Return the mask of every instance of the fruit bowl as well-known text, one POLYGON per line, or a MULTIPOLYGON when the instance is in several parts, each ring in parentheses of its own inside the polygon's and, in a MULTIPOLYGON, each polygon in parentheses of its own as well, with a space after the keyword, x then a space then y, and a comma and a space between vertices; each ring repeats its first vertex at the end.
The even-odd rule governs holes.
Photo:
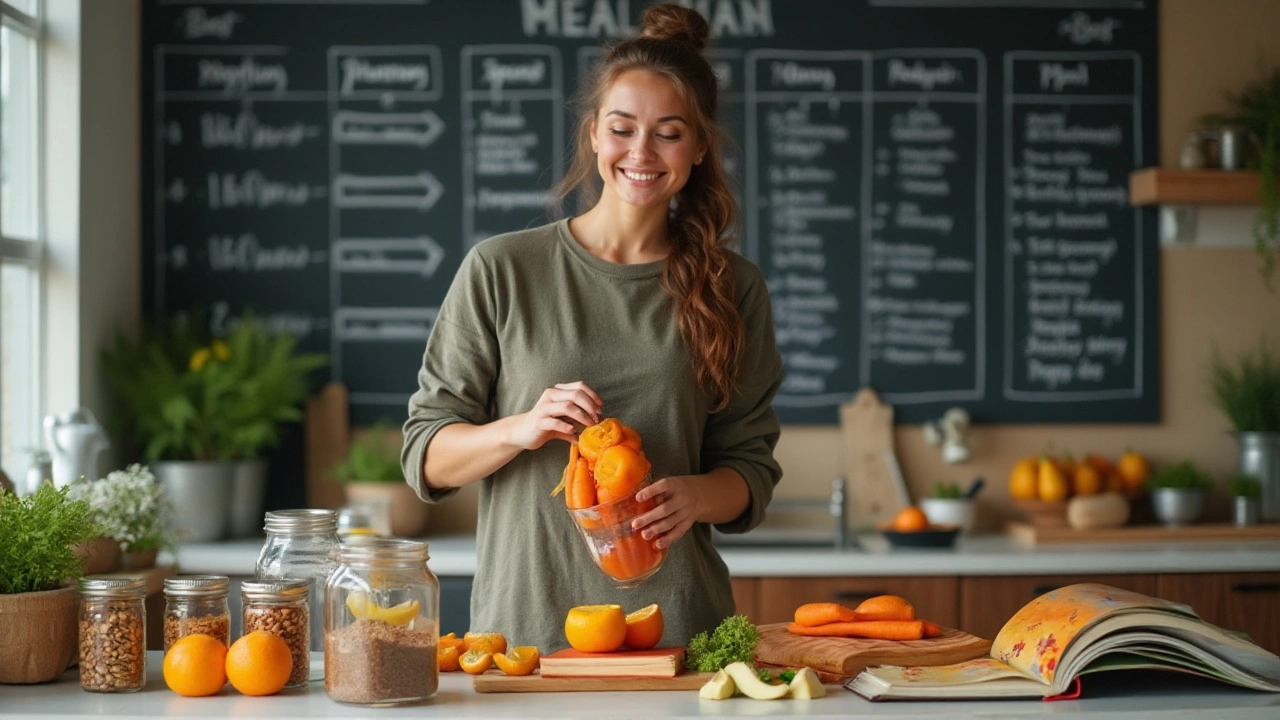
POLYGON ((881 533, 893 547, 949 547, 954 544, 961 528, 957 525, 932 525, 925 529, 907 532, 894 530, 888 527, 881 528, 881 533))
POLYGON ((638 502, 634 497, 638 491, 652 483, 652 476, 648 476, 633 491, 621 497, 583 509, 568 509, 569 513, 593 560, 602 572, 616 582, 619 588, 634 587, 642 583, 659 570, 665 559, 668 550, 655 548, 652 541, 644 539, 640 530, 630 528, 632 520, 657 506, 656 498, 638 502))
POLYGON ((1014 501, 1016 507, 1025 513, 1030 523, 1035 527, 1054 528, 1067 527, 1067 500, 1049 501, 1022 499, 1018 499, 1014 501))

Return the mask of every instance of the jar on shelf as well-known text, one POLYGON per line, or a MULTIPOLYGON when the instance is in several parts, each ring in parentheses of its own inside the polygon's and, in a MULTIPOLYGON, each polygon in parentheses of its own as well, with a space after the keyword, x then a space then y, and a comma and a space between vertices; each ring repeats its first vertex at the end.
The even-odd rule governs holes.
POLYGON ((311 650, 322 650, 323 634, 323 605, 325 584, 329 576, 337 567, 336 554, 339 544, 337 514, 334 510, 314 509, 295 509, 267 512, 265 516, 266 540, 254 567, 257 580, 306 579, 310 588, 311 650))
POLYGON ((147 585, 142 577, 87 577, 78 581, 81 597, 79 619, 79 663, 81 687, 92 692, 134 692, 144 687, 146 676, 145 598, 147 585))
POLYGON ((182 637, 193 634, 211 635, 229 647, 230 641, 230 614, 228 601, 229 578, 225 576, 207 575, 191 575, 164 579, 164 593, 166 602, 163 629, 163 649, 166 654, 172 644, 182 637))
POLYGON ((437 660, 440 595, 439 581, 427 566, 428 548, 425 543, 399 539, 363 538, 340 547, 338 568, 327 582, 325 608, 325 691, 332 701, 359 705, 388 706, 417 703, 435 696, 439 679, 437 660))
POLYGON ((241 583, 242 615, 242 636, 262 629, 283 639, 289 648, 292 661, 292 669, 285 688, 303 687, 310 678, 310 633, 309 584, 307 580, 299 578, 286 580, 248 581, 241 583))

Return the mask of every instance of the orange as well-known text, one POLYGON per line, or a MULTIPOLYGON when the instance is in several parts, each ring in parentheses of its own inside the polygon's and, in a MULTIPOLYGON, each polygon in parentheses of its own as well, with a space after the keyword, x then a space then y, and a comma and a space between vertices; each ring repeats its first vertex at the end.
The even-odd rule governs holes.
POLYGON ((493 662, 493 653, 477 649, 471 649, 464 653, 459 659, 459 665, 464 672, 475 675, 482 674, 492 666, 493 662))
POLYGON ((1087 463, 1081 463, 1076 469, 1072 482, 1072 491, 1074 495, 1087 495, 1096 494, 1102 491, 1104 480, 1097 468, 1087 463))
POLYGON ((1038 472, 1038 459, 1034 457, 1028 457, 1018 462, 1011 471, 1009 479, 1009 493, 1014 499, 1035 500, 1038 496, 1037 486, 1038 472))
POLYGON ((493 656, 493 661, 506 675, 521 676, 531 674, 539 664, 540 654, 537 648, 532 646, 517 646, 508 653, 498 653, 493 656))
POLYGON ((1060 466, 1047 456, 1042 456, 1039 464, 1037 482, 1037 492, 1040 500, 1050 502, 1065 500, 1069 493, 1069 482, 1061 470, 1060 466))
POLYGON ((282 690, 291 675, 293 661, 288 644, 281 638, 264 630, 257 630, 243 636, 234 642, 227 652, 225 663, 226 676, 236 690, 246 695, 257 696, 270 695, 282 690))
POLYGON ((899 532, 915 532, 928 529, 929 524, 928 519, 924 512, 919 508, 915 506, 910 506, 900 511, 895 517, 891 525, 892 529, 899 532))
POLYGON ((624 643, 627 647, 638 650, 645 650, 655 647, 661 639, 664 629, 664 620, 658 604, 651 604, 626 616, 626 630, 624 643))
POLYGON ((181 638, 173 643, 163 659, 163 676, 168 687, 181 696, 198 697, 216 694, 227 682, 225 664, 228 648, 219 640, 206 634, 192 634, 181 638))
POLYGON ((472 650, 478 650, 489 653, 505 652, 507 648, 507 641, 502 634, 495 632, 474 633, 468 632, 463 637, 461 649, 465 652, 472 650))
POLYGON ((1143 455, 1129 449, 1117 462, 1117 471, 1122 478, 1125 494, 1132 498, 1140 494, 1151 472, 1150 462, 1143 455))
POLYGON ((604 653, 616 651, 621 647, 625 639, 627 630, 626 619, 622 606, 614 605, 588 605, 575 607, 569 610, 565 623, 565 634, 569 643, 573 648, 582 652, 604 653))
POLYGON ((628 495, 642 482, 649 473, 651 465, 642 453, 626 445, 617 445, 604 450, 595 464, 594 472, 598 502, 602 503, 628 495))
POLYGON ((638 432, 632 428, 624 425, 622 428, 623 435, 623 439, 620 444, 624 445, 638 451, 643 450, 640 436, 638 432))
POLYGON ((450 672, 459 670, 460 666, 459 662, 460 656, 458 645, 442 645, 438 646, 437 657, 438 670, 441 672, 450 672))
POLYGON ((603 451, 613 446, 620 444, 624 439, 623 425, 615 418, 606 418, 597 424, 586 428, 580 433, 578 442, 580 455, 591 463, 595 463, 603 451))
POLYGON ((456 633, 452 632, 440 637, 438 646, 441 648, 451 647, 458 648, 462 648, 465 644, 465 640, 457 638, 456 633))

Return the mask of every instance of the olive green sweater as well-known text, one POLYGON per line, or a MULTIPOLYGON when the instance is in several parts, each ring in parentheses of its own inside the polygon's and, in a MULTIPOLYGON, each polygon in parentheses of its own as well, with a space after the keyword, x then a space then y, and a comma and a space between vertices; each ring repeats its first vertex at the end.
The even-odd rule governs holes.
MULTIPOLYGON (((655 478, 731 468, 744 477, 751 503, 740 517, 717 527, 723 532, 745 532, 761 521, 782 473, 772 454, 781 429, 771 404, 782 377, 765 280, 756 266, 734 254, 737 304, 746 326, 744 377, 726 410, 711 415, 709 395, 699 388, 675 319, 673 302, 660 283, 661 262, 619 266, 591 255, 572 238, 566 221, 500 236, 481 242, 466 255, 439 310, 418 376, 419 388, 409 402, 402 459, 405 477, 425 501, 438 503, 457 491, 429 490, 423 477, 424 455, 434 435, 445 425, 461 422, 479 424, 530 410, 547 387, 581 379, 602 397, 602 413, 638 429, 655 478)), ((628 612, 658 602, 666 620, 664 645, 683 645, 698 631, 710 630, 735 610, 727 568, 712 545, 709 525, 698 523, 671 548, 662 570, 637 588, 621 590, 595 566, 566 509, 563 496, 550 497, 568 460, 568 444, 553 440, 537 450, 523 452, 481 483, 477 531, 477 568, 471 600, 471 631, 500 631, 514 644, 538 646, 544 654, 567 646, 562 626, 569 607, 616 602, 628 612)))

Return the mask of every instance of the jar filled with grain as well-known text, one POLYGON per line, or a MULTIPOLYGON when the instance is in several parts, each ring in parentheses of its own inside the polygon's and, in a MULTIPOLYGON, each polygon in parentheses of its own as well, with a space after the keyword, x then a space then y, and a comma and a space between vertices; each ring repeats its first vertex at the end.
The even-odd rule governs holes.
POLYGON ((142 577, 85 577, 79 583, 81 597, 79 619, 79 663, 81 686, 88 691, 109 693, 138 691, 144 686, 146 677, 145 599, 146 585, 142 577))
POLYGON ((163 629, 163 649, 167 653, 172 644, 182 637, 193 634, 207 634, 230 646, 230 614, 228 601, 229 581, 227 576, 203 575, 192 575, 164 579, 164 591, 166 602, 163 629))
POLYGON ((336 702, 373 706, 391 706, 421 702, 436 695, 439 677, 437 661, 440 594, 439 581, 427 566, 428 545, 410 540, 366 538, 341 546, 338 570, 330 577, 326 590, 325 615, 325 691, 336 702))
POLYGON ((293 509, 267 512, 264 527, 267 537, 256 563, 255 572, 256 580, 308 579, 310 588, 311 650, 322 650, 323 634, 323 605, 325 582, 337 566, 336 554, 339 544, 337 515, 335 511, 322 509, 293 509))
POLYGON ((258 630, 263 630, 281 637, 289 647, 292 663, 292 670, 285 687, 290 688, 305 686, 310 676, 309 607, 309 582, 304 579, 249 581, 241 583, 241 594, 243 610, 242 636, 258 630))

